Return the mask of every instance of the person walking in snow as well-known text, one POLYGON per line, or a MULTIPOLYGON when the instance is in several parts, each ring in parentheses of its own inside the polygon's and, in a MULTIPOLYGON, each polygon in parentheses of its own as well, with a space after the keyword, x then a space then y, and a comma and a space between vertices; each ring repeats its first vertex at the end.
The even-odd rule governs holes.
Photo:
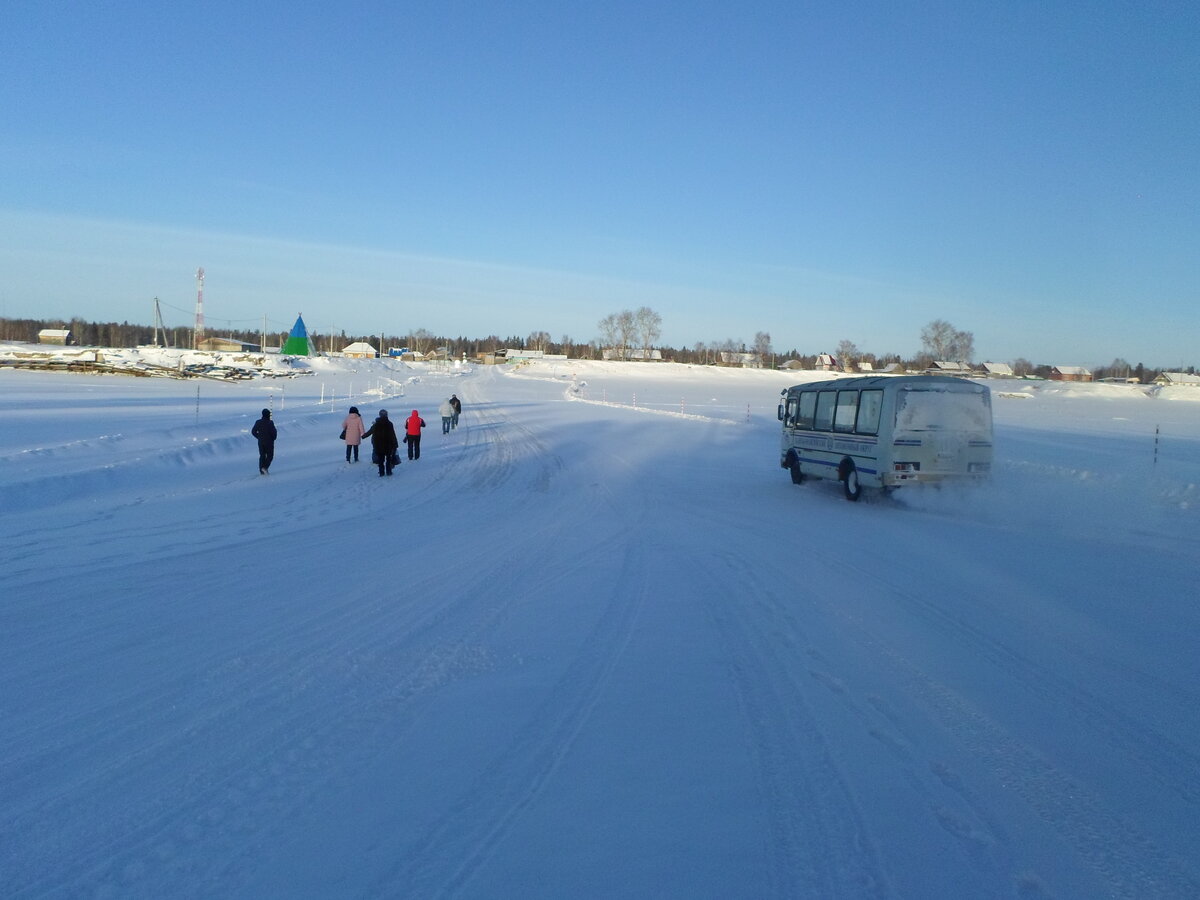
POLYGON ((454 408, 449 399, 440 403, 439 411, 442 421, 442 432, 444 435, 449 433, 451 429, 454 412, 454 408))
POLYGON ((259 470, 261 475, 266 475, 273 460, 274 444, 277 438, 277 430, 271 418, 271 413, 269 409, 262 409, 262 416, 254 425, 251 430, 251 435, 257 439, 259 448, 259 470))
POLYGON ((452 406, 454 411, 452 416, 451 427, 453 429, 457 427, 458 422, 461 411, 461 401, 453 393, 449 401, 452 406))
POLYGON ((365 427, 357 407, 351 406, 342 426, 342 436, 346 445, 346 462, 350 464, 352 455, 354 464, 359 462, 359 450, 362 439, 365 433, 365 427))
POLYGON ((418 411, 414 409, 406 421, 406 434, 405 439, 408 449, 408 459, 413 460, 419 459, 420 451, 421 429, 426 426, 424 419, 420 417, 418 411))
POLYGON ((387 411, 382 409, 371 427, 363 434, 363 438, 370 437, 372 444, 372 461, 377 464, 379 477, 392 475, 394 465, 399 463, 398 452, 398 442, 395 427, 388 417, 387 411))

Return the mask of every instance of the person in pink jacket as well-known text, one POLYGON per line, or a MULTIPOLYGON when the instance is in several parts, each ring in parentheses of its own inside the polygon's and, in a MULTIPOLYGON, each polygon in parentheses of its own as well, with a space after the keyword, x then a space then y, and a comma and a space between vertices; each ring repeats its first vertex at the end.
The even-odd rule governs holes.
POLYGON ((352 406, 343 423, 343 436, 346 446, 346 463, 359 462, 359 449, 365 430, 362 419, 357 407, 352 406))
POLYGON ((426 423, 415 408, 405 422, 405 441, 407 445, 408 459, 413 460, 419 459, 420 451, 421 429, 425 427, 426 423))

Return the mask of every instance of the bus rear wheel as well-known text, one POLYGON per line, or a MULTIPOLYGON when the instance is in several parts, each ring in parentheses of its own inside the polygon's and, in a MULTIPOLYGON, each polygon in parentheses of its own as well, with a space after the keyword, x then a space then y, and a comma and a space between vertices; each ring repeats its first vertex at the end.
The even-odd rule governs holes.
POLYGON ((844 494, 847 500, 854 502, 860 500, 862 489, 855 465, 851 462, 847 466, 843 479, 844 494))

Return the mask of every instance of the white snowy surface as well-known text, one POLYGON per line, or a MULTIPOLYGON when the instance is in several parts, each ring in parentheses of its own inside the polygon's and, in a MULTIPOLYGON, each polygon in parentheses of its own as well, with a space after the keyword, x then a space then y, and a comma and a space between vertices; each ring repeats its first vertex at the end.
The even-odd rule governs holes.
POLYGON ((779 389, 819 375, 611 363, 566 363, 446 370, 381 361, 315 360, 313 378, 224 383, 0 371, 0 897, 171 897, 1192 898, 1200 895, 1200 590, 1200 390, 993 381, 997 471, 987 487, 844 499, 836 482, 793 484, 778 464, 779 389), (351 402, 370 420, 382 405, 397 419, 417 407, 428 422, 421 459, 380 480, 368 461, 347 466, 337 434, 351 402), (260 477, 249 427, 264 405, 273 408, 280 435, 270 476, 260 477), (443 438, 435 407, 453 391, 465 402, 460 428, 443 438))

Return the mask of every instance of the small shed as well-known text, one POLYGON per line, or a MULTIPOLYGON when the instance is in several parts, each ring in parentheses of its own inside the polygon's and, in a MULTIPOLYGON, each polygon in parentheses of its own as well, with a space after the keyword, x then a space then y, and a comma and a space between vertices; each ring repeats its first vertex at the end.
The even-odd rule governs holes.
POLYGON ((44 344, 67 345, 77 343, 69 329, 51 329, 47 328, 39 331, 38 336, 38 342, 44 344))
POLYGON ((998 377, 1011 378, 1016 376, 1009 364, 1002 363, 984 362, 982 368, 985 375, 989 377, 998 377))
POLYGON ((818 355, 815 368, 821 371, 838 371, 841 367, 837 359, 832 354, 826 353, 822 353, 818 355))
POLYGON ((350 344, 344 348, 342 352, 344 356, 352 358, 373 359, 377 357, 378 353, 374 347, 367 342, 359 341, 350 344))
POLYGON ((1093 373, 1085 367, 1075 366, 1056 366, 1051 369, 1049 378, 1053 380, 1068 382, 1089 382, 1093 381, 1093 373))

